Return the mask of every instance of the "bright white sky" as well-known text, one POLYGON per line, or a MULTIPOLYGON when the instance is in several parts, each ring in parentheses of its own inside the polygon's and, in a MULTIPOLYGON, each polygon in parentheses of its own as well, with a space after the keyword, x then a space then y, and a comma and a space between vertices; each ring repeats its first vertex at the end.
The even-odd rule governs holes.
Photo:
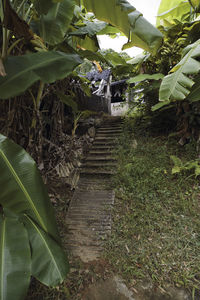
MULTIPOLYGON (((150 23, 155 24, 156 22, 156 17, 159 5, 161 0, 128 0, 135 8, 143 14, 144 18, 146 18, 150 23)), ((113 39, 112 39, 107 36, 103 36, 99 38, 101 49, 106 49, 110 48, 118 52, 120 52, 123 45, 127 42, 127 38, 125 37, 121 37, 113 39)), ((132 48, 126 50, 125 52, 127 52, 131 57, 136 55, 142 52, 144 50, 140 50, 142 49, 136 47, 132 47, 132 48)))

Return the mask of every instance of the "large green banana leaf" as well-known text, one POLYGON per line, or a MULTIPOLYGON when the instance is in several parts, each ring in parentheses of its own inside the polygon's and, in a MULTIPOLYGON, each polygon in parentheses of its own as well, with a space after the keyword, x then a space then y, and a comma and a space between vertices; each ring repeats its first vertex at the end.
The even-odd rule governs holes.
POLYGON ((162 0, 159 7, 157 16, 157 20, 156 24, 158 27, 161 23, 161 20, 165 19, 166 20, 169 22, 173 21, 174 19, 181 20, 183 15, 190 12, 191 7, 188 1, 186 0, 162 0))
MULTIPOLYGON (((23 225, 17 219, 13 218, 5 218, 0 213, 0 300, 22 300, 25 296, 29 285, 31 272, 31 256, 29 243, 28 236, 27 232, 23 225)), ((1 172, 1 178, 5 175, 1 172)), ((1 184, 1 193, 3 187, 1 184)))
POLYGON ((54 4, 53 1, 49 0, 31 0, 31 1, 33 4, 35 8, 39 15, 42 14, 47 14, 47 13, 51 7, 53 7, 54 4))
POLYGON ((84 49, 95 52, 99 50, 99 44, 96 36, 90 37, 86 35, 82 38, 81 38, 77 36, 72 36, 71 39, 71 46, 75 48, 75 49, 80 48, 80 49, 84 49))
MULTIPOLYGON (((55 4, 56 3, 64 1, 62 0, 31 0, 32 4, 33 2, 34 7, 40 16, 42 14, 47 14, 51 7, 52 8, 55 4)), ((21 0, 20 1, 21 3, 21 0)))
POLYGON ((26 213, 33 218, 38 225, 45 231, 55 238, 55 240, 59 241, 58 233, 52 206, 51 204, 46 190, 41 177, 34 161, 25 150, 4 136, 0 134, 0 185, 1 189, 0 198, 0 204, 9 211, 19 216, 26 213))
POLYGON ((42 15, 40 19, 40 34, 41 36, 48 44, 53 45, 57 44, 62 42, 69 26, 73 17, 74 13, 75 1, 73 0, 63 0, 62 2, 56 3, 49 9, 47 14, 46 15, 42 15))
POLYGON ((199 12, 200 4, 200 0, 189 0, 189 2, 193 8, 199 12))
POLYGON ((155 52, 160 47, 162 40, 162 35, 158 29, 157 29, 145 19, 143 18, 141 13, 136 10, 128 1, 124 0, 88 0, 83 0, 83 3, 87 10, 93 12, 98 19, 106 22, 116 27, 128 37, 130 42, 128 46, 136 46, 144 49, 150 52, 155 52))
POLYGON ((86 25, 82 24, 81 25, 77 30, 70 32, 70 35, 81 36, 87 35, 91 36, 95 35, 100 32, 108 26, 106 22, 102 22, 98 21, 94 22, 89 22, 89 21, 85 23, 85 24, 86 25))
POLYGON ((195 80, 195 84, 192 87, 190 93, 187 97, 186 100, 189 100, 191 102, 195 102, 200 101, 200 77, 199 75, 195 78, 194 82, 195 80))
POLYGON ((69 270, 69 267, 67 262, 67 258, 62 249, 59 245, 34 222, 31 218, 26 215, 25 218, 26 218, 25 225, 28 231, 32 252, 32 275, 44 284, 48 286, 55 286, 62 282, 66 276, 69 270))
POLYGON ((69 75, 77 65, 83 62, 78 55, 66 54, 61 52, 51 51, 46 52, 41 52, 19 56, 12 56, 8 57, 4 64, 5 69, 7 76, 3 77, 0 77, 0 99, 6 99, 10 97, 15 96, 23 92, 35 82, 41 80, 45 83, 50 83, 63 78, 69 75))
POLYGON ((101 53, 97 52, 96 53, 92 51, 88 50, 81 50, 81 48, 78 52, 78 53, 82 58, 86 58, 91 61, 95 60, 101 62, 109 64, 109 63, 101 53))
POLYGON ((193 86, 194 82, 188 75, 196 75, 200 70, 200 62, 197 60, 200 56, 200 39, 193 44, 186 47, 183 52, 183 57, 179 63, 170 71, 170 75, 165 76, 161 84, 159 95, 160 101, 167 101, 184 100, 190 92, 191 87, 193 86))
POLYGON ((163 74, 159 73, 151 75, 149 74, 141 74, 131 78, 128 81, 127 79, 127 83, 134 83, 146 80, 159 80, 163 78, 164 76, 163 74))

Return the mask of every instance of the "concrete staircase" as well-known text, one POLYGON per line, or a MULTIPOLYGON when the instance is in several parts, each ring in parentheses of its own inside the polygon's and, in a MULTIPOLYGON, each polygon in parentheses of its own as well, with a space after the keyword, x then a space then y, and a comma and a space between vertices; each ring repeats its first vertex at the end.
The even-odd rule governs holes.
POLYGON ((96 136, 92 146, 89 151, 87 156, 80 169, 80 177, 72 200, 67 214, 68 236, 67 246, 74 256, 78 256, 85 262, 91 261, 99 258, 103 249, 103 242, 109 235, 111 231, 111 212, 115 196, 113 189, 111 187, 111 177, 116 171, 117 167, 117 163, 115 158, 114 151, 118 142, 118 139, 122 132, 122 122, 120 117, 111 117, 105 121, 104 125, 97 130, 96 136))

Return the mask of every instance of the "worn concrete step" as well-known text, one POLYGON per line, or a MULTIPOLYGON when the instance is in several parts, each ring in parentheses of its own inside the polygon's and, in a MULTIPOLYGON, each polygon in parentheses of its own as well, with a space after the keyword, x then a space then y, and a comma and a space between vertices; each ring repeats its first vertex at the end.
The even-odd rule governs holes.
POLYGON ((106 126, 108 127, 102 127, 97 130, 97 132, 102 132, 103 131, 108 132, 111 131, 109 132, 118 131, 122 131, 122 127, 120 126, 108 126, 110 127, 106 126))
POLYGON ((100 137, 107 137, 105 138, 109 137, 114 138, 112 137, 116 138, 120 138, 121 137, 121 133, 115 132, 112 133, 108 132, 110 133, 103 132, 101 133, 97 133, 95 137, 95 138, 100 137))
POLYGON ((80 170, 80 174, 97 175, 112 175, 116 174, 116 171, 112 170, 97 169, 96 167, 96 169, 92 168, 83 168, 80 170))
MULTIPOLYGON (((81 196, 82 199, 83 197, 87 197, 88 199, 92 197, 92 200, 94 196, 96 198, 94 199, 99 199, 104 198, 102 199, 106 198, 113 199, 113 198, 115 194, 113 191, 114 190, 107 191, 109 190, 102 190, 98 192, 94 191, 88 192, 76 192, 76 190, 73 196, 73 199, 77 199, 76 198, 81 196)), ((81 200, 80 198, 80 203, 81 201, 81 200)), ((73 201, 72 202, 73 204, 73 201)))
POLYGON ((119 137, 117 137, 108 135, 98 136, 99 135, 95 136, 95 141, 100 141, 98 140, 102 141, 101 140, 109 141, 113 141, 117 140, 115 139, 119 137))
POLYGON ((88 191, 103 190, 110 190, 110 185, 108 182, 108 180, 102 178, 102 175, 100 178, 98 175, 98 177, 91 175, 84 176, 82 175, 76 187, 77 190, 85 191, 84 190, 88 191))
POLYGON ((96 139, 93 143, 93 146, 106 146, 104 145, 109 146, 116 146, 117 142, 116 138, 115 140, 97 140, 96 142, 96 139))
POLYGON ((100 145, 102 144, 98 145, 95 145, 93 144, 90 151, 99 151, 104 150, 108 151, 111 150, 111 151, 116 148, 116 145, 100 145))
POLYGON ((114 155, 115 149, 121 134, 122 134, 122 127, 120 118, 116 118, 115 117, 106 120, 102 127, 97 130, 95 139, 91 147, 85 160, 84 160, 80 169, 80 177, 67 213, 66 222, 68 229, 68 238, 67 245, 68 249, 72 251, 73 255, 81 257, 82 260, 86 262, 94 260, 101 256, 104 241, 111 233, 111 227, 112 219, 111 214, 114 203, 115 194, 111 186, 110 176, 116 173, 117 162, 114 155))
POLYGON ((89 167, 100 168, 105 169, 109 168, 113 168, 117 166, 117 163, 111 160, 112 161, 105 161, 103 164, 102 161, 86 161, 82 164, 81 168, 85 168, 89 167))
POLYGON ((108 153, 106 154, 108 155, 105 155, 101 153, 100 155, 89 155, 86 159, 85 161, 102 161, 102 164, 105 160, 105 162, 108 161, 116 161, 116 158, 114 157, 115 156, 108 153))
POLYGON ((94 142, 97 141, 114 141, 119 138, 115 136, 96 136, 94 142))
POLYGON ((97 129, 97 132, 105 132, 103 131, 107 132, 111 132, 109 133, 115 132, 119 132, 119 133, 123 131, 123 128, 121 126, 117 126, 113 127, 111 126, 109 127, 101 127, 97 129))
POLYGON ((113 151, 110 151, 110 148, 109 150, 105 149, 104 151, 104 149, 100 150, 96 149, 98 150, 90 150, 88 153, 88 157, 92 157, 95 156, 99 157, 103 156, 107 157, 105 156, 111 156, 113 155, 113 151))
MULTIPOLYGON (((93 223, 92 228, 93 231, 98 231, 98 232, 100 235, 104 233, 104 231, 107 236, 110 233, 111 229, 111 223, 108 225, 103 225, 99 226, 99 224, 95 225, 93 223)), ((71 224, 67 224, 68 232, 72 233, 70 232, 74 231, 75 233, 85 230, 83 231, 88 230, 88 228, 89 228, 87 223, 85 226, 80 224, 79 225, 74 222, 74 225, 73 223, 71 224)), ((91 233, 91 229, 89 229, 90 230, 91 233)))

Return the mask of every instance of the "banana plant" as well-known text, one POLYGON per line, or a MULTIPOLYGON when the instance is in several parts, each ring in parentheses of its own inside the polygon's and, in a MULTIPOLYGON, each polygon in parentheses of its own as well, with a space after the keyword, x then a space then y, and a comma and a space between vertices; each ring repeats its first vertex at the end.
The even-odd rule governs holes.
MULTIPOLYGON (((34 47, 35 51, 43 52, 42 56, 50 57, 56 55, 51 53, 50 49, 55 51, 61 44, 73 35, 74 39, 79 38, 79 48, 88 49, 94 51, 98 50, 98 45, 96 35, 102 31, 107 29, 106 33, 115 28, 127 36, 129 40, 127 47, 137 46, 152 52, 155 52, 159 47, 162 41, 162 33, 145 20, 139 12, 125 0, 121 1, 111 0, 113 1, 96 1, 84 0, 83 3, 86 9, 94 13, 101 22, 97 20, 93 22, 83 21, 76 16, 76 25, 72 22, 75 15, 80 16, 76 12, 75 0, 47 1, 40 1, 32 0, 33 6, 31 15, 29 9, 25 14, 20 14, 20 10, 27 9, 27 0, 25 0, 20 4, 17 0, 17 5, 13 8, 8 0, 1 0, 1 20, 4 25, 3 29, 4 39, 2 50, 2 57, 3 61, 2 65, 6 71, 1 73, 7 75, 0 78, 0 94, 0 98, 8 98, 23 92, 34 83, 30 76, 33 76, 35 82, 39 80, 44 84, 39 86, 43 88, 38 91, 38 98, 41 97, 45 82, 50 83, 53 79, 47 79, 40 76, 35 76, 35 73, 41 73, 42 64, 35 66, 35 60, 40 62, 40 53, 29 54, 11 57, 8 55, 15 46, 11 44, 11 49, 7 48, 9 37, 8 32, 11 30, 15 36, 19 35, 34 47), (26 70, 30 67, 30 74, 26 78, 24 86, 20 84, 20 91, 18 88, 21 72, 17 72, 20 65, 21 65, 20 71, 24 69, 26 74, 26 70), (12 62, 12 75, 7 67, 10 59, 12 62), (8 87, 6 95, 4 86, 11 86, 12 83, 12 89, 8 87), (39 32, 39 36, 37 36, 31 29, 39 32), (9 15, 12 15, 12 21, 10 21, 9 15), (27 24, 35 24, 31 27, 27 24), (113 11, 112 15, 109 11, 113 11), (34 14, 34 21, 32 20, 34 14)), ((74 69, 77 64, 77 58, 68 53, 68 57, 71 61, 68 68, 57 67, 55 73, 55 65, 46 60, 46 67, 48 67, 48 74, 54 73, 54 80, 63 78, 64 71, 66 71, 66 76, 74 69)))
MULTIPOLYGON (((165 76, 161 84, 159 96, 160 100, 163 105, 169 104, 170 102, 179 101, 185 100, 190 93, 191 89, 195 82, 193 77, 199 73, 200 69, 200 64, 198 60, 200 56, 200 39, 194 43, 186 47, 183 52, 183 56, 180 62, 171 70, 169 75, 165 76)), ((161 107, 159 103, 159 108, 161 107)))
POLYGON ((162 36, 161 32, 146 20, 138 10, 134 7, 126 0, 109 0, 111 1, 104 0, 100 1, 96 0, 82 0, 83 4, 88 11, 93 12, 98 19, 108 23, 117 28, 121 32, 128 38, 128 42, 123 47, 123 49, 129 48, 135 46, 142 48, 147 51, 155 53, 160 46, 162 42, 162 36))
POLYGON ((4 136, 0 134, 0 168, 1 172, 0 183, 1 190, 0 197, 0 300, 21 300, 25 297, 30 281, 30 277, 33 276, 45 285, 55 287, 64 280, 69 270, 67 258, 61 246, 53 210, 52 206, 38 170, 34 161, 25 150, 4 136))

